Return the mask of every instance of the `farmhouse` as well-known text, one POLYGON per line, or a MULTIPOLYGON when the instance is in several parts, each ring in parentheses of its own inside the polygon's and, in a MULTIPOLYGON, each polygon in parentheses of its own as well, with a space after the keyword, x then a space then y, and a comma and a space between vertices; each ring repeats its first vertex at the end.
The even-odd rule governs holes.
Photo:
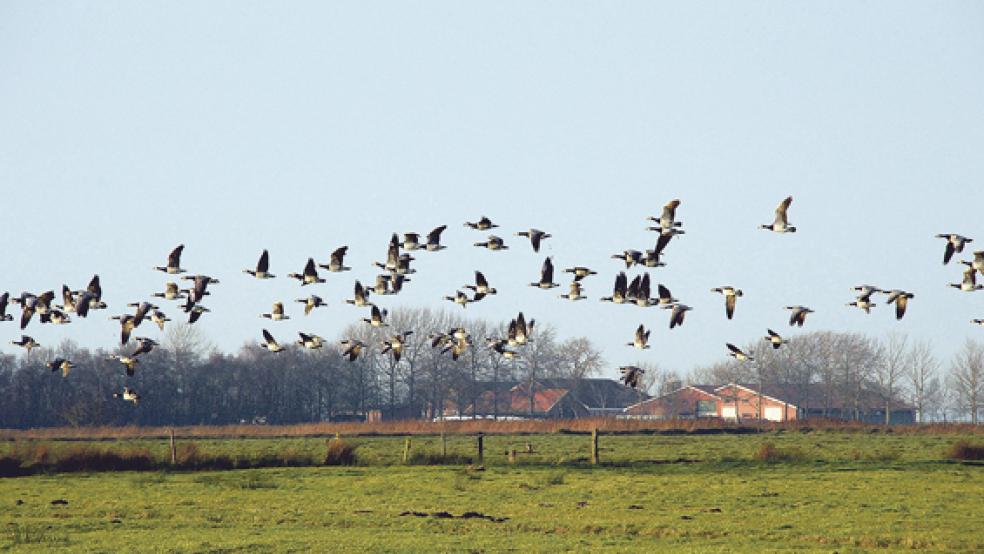
POLYGON ((460 409, 453 405, 446 405, 443 417, 466 417, 487 418, 498 417, 517 418, 548 418, 567 419, 607 415, 614 416, 623 414, 626 407, 649 397, 643 393, 610 379, 542 379, 531 381, 500 383, 495 386, 491 383, 482 383, 482 391, 473 402, 460 409))
MULTIPOLYGON (((828 418, 860 421, 870 423, 884 423, 886 402, 882 396, 868 391, 835 391, 818 384, 803 386, 754 385, 730 383, 726 385, 687 385, 663 395, 628 406, 624 412, 627 417, 650 419, 667 419, 720 418, 733 421, 748 420, 787 421, 811 418, 828 418)), ((913 423, 915 419, 915 408, 900 400, 894 399, 890 402, 891 408, 890 423, 913 423)))

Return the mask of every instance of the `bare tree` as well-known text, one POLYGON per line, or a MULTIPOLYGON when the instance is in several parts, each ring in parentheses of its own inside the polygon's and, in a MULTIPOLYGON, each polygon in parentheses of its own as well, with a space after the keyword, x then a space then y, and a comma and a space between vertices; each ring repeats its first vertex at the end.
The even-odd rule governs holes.
POLYGON ((936 358, 928 341, 922 340, 913 344, 908 353, 908 372, 906 376, 910 400, 917 411, 917 420, 920 424, 926 422, 926 413, 935 413, 940 404, 940 393, 941 386, 938 372, 940 364, 936 358))
POLYGON ((891 333, 877 348, 877 360, 872 367, 872 376, 883 401, 884 411, 884 424, 891 424, 892 405, 898 394, 898 388, 904 376, 910 373, 909 362, 912 360, 907 347, 908 339, 906 335, 898 333, 891 333))
POLYGON ((963 348, 956 356, 951 366, 950 379, 960 411, 965 415, 969 416, 971 423, 978 424, 981 405, 984 400, 984 347, 978 342, 968 338, 963 348))

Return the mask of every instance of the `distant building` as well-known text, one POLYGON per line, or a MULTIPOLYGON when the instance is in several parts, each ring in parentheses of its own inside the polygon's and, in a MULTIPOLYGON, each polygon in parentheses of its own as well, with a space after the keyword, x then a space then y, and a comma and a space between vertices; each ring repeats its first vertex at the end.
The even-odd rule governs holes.
POLYGON ((485 418, 497 417, 510 418, 540 418, 569 419, 587 417, 622 415, 626 407, 648 397, 647 395, 611 379, 541 379, 532 381, 498 383, 495 389, 491 383, 479 383, 480 391, 474 403, 458 408, 456 404, 447 403, 443 412, 443 417, 462 418, 466 417, 485 418))
MULTIPOLYGON (((735 421, 746 420, 785 421, 813 418, 827 418, 859 421, 869 423, 884 423, 886 402, 880 395, 865 391, 856 391, 852 394, 835 394, 829 389, 817 384, 806 386, 784 386, 768 385, 760 387, 753 385, 732 383, 725 385, 688 385, 658 397, 639 402, 626 408, 625 416, 646 419, 677 419, 718 418, 735 421)), ((915 419, 915 408, 900 400, 891 400, 891 424, 913 423, 915 419)))

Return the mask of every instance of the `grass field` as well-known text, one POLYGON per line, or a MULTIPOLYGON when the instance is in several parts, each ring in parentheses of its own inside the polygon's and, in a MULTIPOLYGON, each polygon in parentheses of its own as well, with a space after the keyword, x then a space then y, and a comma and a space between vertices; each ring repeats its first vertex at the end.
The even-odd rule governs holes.
MULTIPOLYGON (((348 467, 305 467, 196 472, 143 471, 47 474, 0 479, 0 550, 19 552, 64 551, 262 552, 266 551, 387 552, 612 551, 755 552, 785 550, 840 552, 879 550, 983 551, 984 545, 984 467, 947 460, 946 450, 959 439, 981 443, 980 435, 821 431, 707 435, 602 435, 600 466, 589 465, 589 436, 564 434, 486 436, 483 465, 404 465, 402 437, 354 437, 359 465, 348 467), (765 443, 774 445, 773 455, 759 461, 765 443), (515 465, 508 462, 506 451, 519 450, 515 465)), ((281 455, 285 451, 317 463, 325 456, 324 438, 195 439, 199 451, 251 459, 281 455)), ((145 449, 163 461, 169 456, 166 440, 127 439, 101 447, 145 449)), ((435 457, 442 449, 438 436, 414 436, 411 454, 435 457)), ((450 456, 475 456, 475 437, 450 435, 447 448, 450 456)), ((73 443, 45 442, 53 457, 73 443)), ((26 447, 21 441, 3 443, 0 453, 26 447)))

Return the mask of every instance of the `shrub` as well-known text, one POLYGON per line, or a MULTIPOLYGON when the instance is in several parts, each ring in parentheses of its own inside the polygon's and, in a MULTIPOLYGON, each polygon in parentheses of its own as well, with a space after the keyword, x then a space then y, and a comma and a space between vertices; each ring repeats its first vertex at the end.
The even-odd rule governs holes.
POLYGON ((755 460, 763 462, 772 463, 795 461, 806 459, 800 451, 793 449, 780 450, 772 442, 766 442, 761 445, 754 455, 755 460))
POLYGON ((954 460, 969 461, 967 460, 976 461, 984 460, 984 444, 973 444, 966 440, 962 440, 953 444, 947 452, 947 457, 954 460))
POLYGON ((356 464, 356 445, 348 443, 339 438, 327 441, 327 447, 324 465, 331 466, 347 466, 356 464))

